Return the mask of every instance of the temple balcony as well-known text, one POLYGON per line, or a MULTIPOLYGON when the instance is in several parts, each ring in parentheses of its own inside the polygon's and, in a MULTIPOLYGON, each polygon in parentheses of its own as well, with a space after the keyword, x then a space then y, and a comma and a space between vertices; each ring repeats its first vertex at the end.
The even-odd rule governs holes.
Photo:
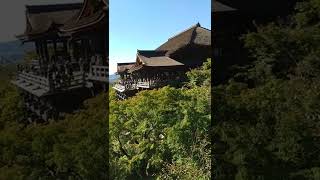
POLYGON ((117 83, 114 84, 113 89, 117 90, 118 92, 122 92, 135 90, 140 89, 150 89, 162 87, 168 84, 169 82, 169 80, 150 80, 142 81, 140 80, 133 83, 132 81, 122 80, 117 83))
POLYGON ((11 82, 18 87, 30 93, 39 97, 49 92, 50 90, 50 86, 49 79, 29 72, 19 72, 17 75, 16 79, 12 81, 11 82))
POLYGON ((138 88, 151 89, 160 87, 165 86, 168 81, 166 80, 150 80, 146 81, 139 81, 137 82, 137 86, 138 88))
POLYGON ((55 76, 51 78, 46 77, 33 73, 35 72, 29 72, 23 71, 18 73, 16 79, 12 81, 11 82, 15 85, 24 90, 38 97, 44 96, 59 91, 69 90, 83 87, 85 83, 85 78, 84 73, 80 71, 74 72, 73 72, 72 76, 66 76, 58 78, 58 76, 55 76))
POLYGON ((114 86, 112 88, 120 92, 130 91, 132 90, 136 90, 137 88, 137 84, 131 82, 121 81, 119 82, 114 84, 114 86))
POLYGON ((109 67, 108 66, 104 66, 94 65, 90 67, 90 71, 91 72, 87 73, 87 78, 88 80, 97 81, 108 83, 109 82, 108 77, 108 71, 109 67))

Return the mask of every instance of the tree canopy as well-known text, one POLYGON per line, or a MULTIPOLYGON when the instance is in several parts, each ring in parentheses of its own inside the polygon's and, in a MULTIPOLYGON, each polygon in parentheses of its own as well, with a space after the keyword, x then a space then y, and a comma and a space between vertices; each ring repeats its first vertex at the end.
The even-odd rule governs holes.
POLYGON ((114 92, 110 92, 110 115, 109 124, 110 143, 109 148, 110 160, 110 175, 112 179, 131 179, 135 178, 140 179, 148 178, 169 179, 193 179, 197 177, 201 179, 210 179, 211 161, 211 150, 209 133, 211 120, 211 97, 210 92, 211 70, 211 61, 209 60, 204 66, 198 69, 194 69, 187 73, 190 80, 185 88, 179 89, 171 87, 166 87, 156 90, 142 91, 133 97, 123 101, 116 100, 114 92))
POLYGON ((214 173, 215 179, 320 179, 319 134, 320 130, 319 123, 319 91, 320 85, 319 81, 320 49, 320 0, 308 0, 297 4, 295 13, 282 22, 274 22, 267 25, 257 27, 257 32, 252 32, 244 35, 242 39, 254 58, 251 64, 241 67, 237 74, 226 84, 213 88, 214 115, 213 122, 214 173))

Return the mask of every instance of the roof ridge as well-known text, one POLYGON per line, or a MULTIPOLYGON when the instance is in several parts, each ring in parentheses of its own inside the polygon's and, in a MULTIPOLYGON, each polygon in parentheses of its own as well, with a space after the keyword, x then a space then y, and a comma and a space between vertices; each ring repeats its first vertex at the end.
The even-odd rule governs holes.
POLYGON ((73 10, 76 9, 80 9, 80 7, 84 4, 80 3, 60 3, 58 4, 54 4, 36 5, 25 5, 25 12, 31 14, 47 13, 50 12, 67 11, 73 10))
POLYGON ((212 30, 204 27, 198 27, 209 31, 210 31, 212 30))
POLYGON ((78 22, 81 18, 83 14, 85 9, 89 2, 87 1, 89 0, 84 0, 83 5, 80 11, 76 20, 78 22))
POLYGON ((126 62, 122 63, 117 63, 118 65, 121 64, 123 65, 128 64, 135 64, 137 62, 126 62))
POLYGON ((164 52, 167 50, 141 50, 137 49, 137 53, 142 52, 164 52))
POLYGON ((200 23, 198 21, 198 23, 185 30, 184 30, 181 32, 180 32, 173 36, 168 39, 168 41, 182 34, 187 31, 193 29, 191 28, 201 27, 200 23))
POLYGON ((213 12, 217 12, 232 11, 237 11, 237 9, 232 7, 229 5, 228 6, 228 2, 226 5, 224 1, 223 3, 219 1, 214 0, 216 1, 213 1, 212 5, 211 6, 211 11, 213 12), (216 6, 219 6, 217 7, 224 9, 222 10, 216 9, 216 6))
POLYGON ((37 8, 52 7, 58 7, 60 6, 67 7, 70 9, 72 9, 72 7, 69 7, 67 6, 70 5, 74 5, 74 6, 78 5, 79 6, 84 4, 82 3, 76 2, 78 3, 65 3, 51 4, 47 4, 31 5, 25 5, 25 7, 28 11, 30 7, 31 8, 37 8))

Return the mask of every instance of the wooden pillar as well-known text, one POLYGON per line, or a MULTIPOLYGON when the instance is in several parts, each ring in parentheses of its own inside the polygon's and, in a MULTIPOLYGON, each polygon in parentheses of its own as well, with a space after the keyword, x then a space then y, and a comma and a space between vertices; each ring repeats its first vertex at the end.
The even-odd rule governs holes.
POLYGON ((78 62, 80 57, 81 57, 79 53, 79 45, 77 41, 72 41, 72 54, 73 58, 75 58, 78 62))
POLYGON ((43 46, 43 42, 42 41, 38 41, 39 49, 39 56, 41 60, 42 64, 44 60, 44 53, 43 46))
POLYGON ((73 41, 69 41, 68 45, 69 43, 69 47, 70 55, 72 61, 78 61, 75 57, 75 42, 73 41))
POLYGON ((53 40, 54 51, 54 55, 56 58, 57 52, 57 44, 56 40, 53 40))
POLYGON ((39 57, 40 52, 39 54, 39 45, 38 41, 35 41, 36 52, 39 57))
POLYGON ((45 62, 43 63, 47 63, 49 59, 48 47, 47 46, 47 41, 46 40, 42 43, 44 43, 44 51, 45 55, 44 53, 45 57, 45 62))
POLYGON ((85 47, 85 43, 83 39, 82 38, 80 47, 81 51, 81 55, 82 57, 85 61, 89 61, 88 60, 86 57, 85 47))
POLYGON ((36 51, 37 54, 40 67, 42 67, 42 62, 40 54, 40 48, 39 50, 40 46, 39 48, 39 42, 37 41, 35 41, 36 51))
POLYGON ((84 45, 85 57, 86 59, 90 59, 89 54, 89 47, 90 49, 89 44, 87 39, 84 40, 84 45))
POLYGON ((70 58, 71 62, 77 62, 76 58, 75 60, 74 51, 74 44, 72 40, 68 40, 66 41, 67 45, 67 50, 68 52, 67 53, 70 58))
POLYGON ((84 49, 85 45, 84 46, 84 41, 82 38, 81 42, 80 47, 79 49, 81 53, 81 56, 86 62, 87 60, 85 56, 87 56, 84 54, 86 54, 84 49))
POLYGON ((68 55, 68 48, 67 41, 65 40, 63 40, 63 46, 64 54, 68 55))

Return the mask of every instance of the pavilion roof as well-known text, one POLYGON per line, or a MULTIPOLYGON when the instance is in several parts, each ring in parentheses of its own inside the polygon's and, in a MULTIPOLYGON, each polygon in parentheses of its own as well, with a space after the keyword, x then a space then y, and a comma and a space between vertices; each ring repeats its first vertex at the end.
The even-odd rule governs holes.
POLYGON ((226 5, 222 3, 215 0, 213 0, 211 6, 212 12, 223 12, 232 11, 236 11, 236 9, 226 5))
POLYGON ((165 55, 167 51, 148 50, 138 50, 137 53, 137 60, 141 62, 144 66, 176 66, 185 65, 165 55))
POLYGON ((109 7, 109 3, 108 0, 96 0, 98 1, 98 5, 96 6, 92 5, 94 4, 94 0, 85 0, 82 8, 80 12, 66 23, 60 30, 64 32, 72 32, 82 30, 85 28, 91 27, 91 26, 101 22, 107 22, 108 18, 107 17, 107 11, 109 7))
POLYGON ((128 71, 130 73, 144 68, 145 67, 169 67, 177 66, 181 66, 185 65, 167 56, 165 56, 166 51, 160 51, 138 50, 137 57, 137 62, 133 65, 131 67, 128 71))
POLYGON ((170 58, 170 54, 190 44, 194 44, 204 46, 211 46, 211 31, 205 28, 201 27, 199 23, 174 36, 155 50, 137 50, 137 59, 135 64, 131 66, 128 72, 130 73, 142 69, 146 67, 155 67, 153 68, 183 66, 186 65, 174 59, 170 58))
POLYGON ((224 12, 230 10, 230 6, 233 9, 237 10, 238 13, 243 14, 249 14, 253 16, 272 17, 279 17, 285 16, 291 13, 295 6, 296 2, 299 2, 299 0, 280 0, 282 1, 276 0, 237 0, 239 1, 231 0, 217 0, 219 1, 214 0, 211 7, 213 12, 224 12))
POLYGON ((28 39, 33 36, 36 36, 52 32, 58 31, 58 27, 62 26, 70 19, 77 14, 82 6, 82 3, 72 3, 68 4, 64 4, 44 5, 27 5, 26 8, 26 28, 24 33, 20 35, 17 36, 19 39, 24 40, 28 39))
POLYGON ((130 62, 128 63, 117 63, 117 73, 121 73, 125 72, 131 68, 131 67, 135 65, 135 62, 130 62))
POLYGON ((167 55, 169 55, 184 47, 189 45, 192 44, 204 46, 211 46, 211 30, 204 28, 198 23, 197 24, 172 37, 166 42, 156 49, 158 51, 167 51, 167 55))

